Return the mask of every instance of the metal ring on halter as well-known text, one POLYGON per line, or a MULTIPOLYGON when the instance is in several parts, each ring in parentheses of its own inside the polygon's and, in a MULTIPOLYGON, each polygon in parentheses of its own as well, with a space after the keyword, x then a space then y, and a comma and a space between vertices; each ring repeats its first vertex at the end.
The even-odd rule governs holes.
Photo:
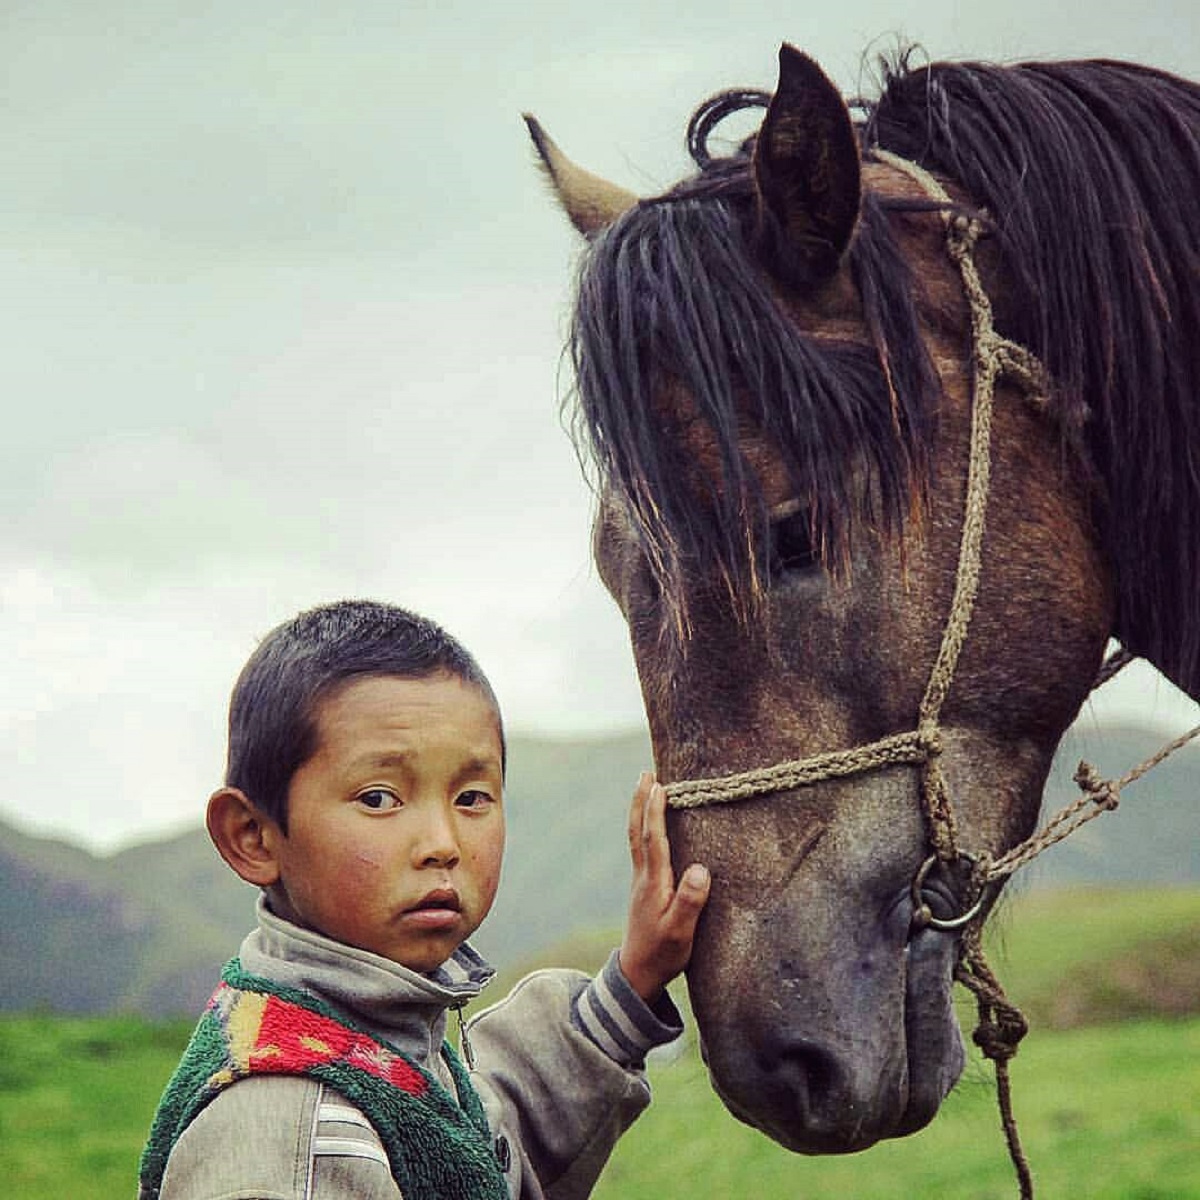
MULTIPOLYGON (((941 931, 953 931, 963 928, 979 914, 984 902, 984 894, 982 890, 974 903, 961 915, 951 918, 939 918, 934 915, 929 905, 922 897, 922 887, 930 871, 938 861, 938 856, 934 854, 929 856, 922 864, 914 878, 911 888, 913 903, 913 910, 910 933, 914 933, 926 928, 930 928, 941 931)), ((974 865, 976 861, 975 857, 965 852, 961 852, 959 857, 974 865)))

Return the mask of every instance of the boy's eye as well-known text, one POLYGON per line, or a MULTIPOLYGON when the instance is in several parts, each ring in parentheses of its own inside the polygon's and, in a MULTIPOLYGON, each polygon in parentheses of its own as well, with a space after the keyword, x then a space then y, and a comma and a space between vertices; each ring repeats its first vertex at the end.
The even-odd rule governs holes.
POLYGON ((457 795, 455 803, 459 807, 473 809, 486 807, 493 802, 492 796, 487 792, 477 789, 469 789, 457 795))
POLYGON ((387 811, 400 805, 400 798, 393 792, 384 788, 373 788, 358 794, 355 798, 357 803, 370 810, 378 812, 387 811))

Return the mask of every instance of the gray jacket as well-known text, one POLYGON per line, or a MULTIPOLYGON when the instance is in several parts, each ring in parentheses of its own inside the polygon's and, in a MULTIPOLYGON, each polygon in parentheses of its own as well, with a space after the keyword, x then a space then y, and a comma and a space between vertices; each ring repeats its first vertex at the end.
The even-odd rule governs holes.
MULTIPOLYGON (((471 1078, 483 1101, 512 1196, 524 1200, 571 1200, 588 1196, 617 1139, 649 1103, 651 1093, 642 1068, 646 1052, 681 1033, 680 1017, 668 997, 652 1012, 622 977, 614 954, 596 979, 568 970, 540 970, 521 981, 507 997, 470 1020, 465 1035, 476 1063, 471 1078)), ((402 1200, 378 1135, 361 1112, 329 1087, 307 1077, 253 1076, 223 1090, 190 1124, 172 1150, 163 1181, 163 1200, 402 1200)), ((244 942, 239 955, 245 971, 306 991, 353 1017, 378 1039, 395 1046, 441 1080, 453 1096, 454 1087, 440 1054, 449 1012, 475 998, 494 973, 467 945, 432 975, 417 974, 376 955, 331 940, 278 918, 260 901, 258 927, 244 942)))

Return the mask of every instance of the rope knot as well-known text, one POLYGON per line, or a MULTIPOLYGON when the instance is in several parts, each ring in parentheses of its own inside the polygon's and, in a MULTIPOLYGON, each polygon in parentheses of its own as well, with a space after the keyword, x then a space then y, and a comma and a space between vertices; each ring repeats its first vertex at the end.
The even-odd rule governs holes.
POLYGON ((940 730, 936 723, 931 723, 917 728, 916 733, 917 743, 924 753, 927 760, 935 759, 943 753, 943 747, 940 730))
POLYGON ((960 211, 947 219, 947 247, 949 255, 954 261, 962 261, 972 253, 982 231, 982 226, 980 221, 960 211))
POLYGON ((971 857, 971 887, 977 894, 981 894, 986 886, 994 880, 995 859, 989 851, 985 849, 975 852, 971 857))
POLYGON ((1042 406, 1047 405, 1050 388, 1050 380, 1045 368, 1038 358, 1024 346, 997 335, 996 346, 999 369, 1002 374, 1021 386, 1035 403, 1042 406))
POLYGON ((985 1057, 995 1062, 1007 1062, 1016 1055, 1019 1045, 1028 1030, 1028 1025, 1022 1014, 1013 1007, 1005 1006, 993 1010, 991 1017, 986 1019, 981 1016, 973 1035, 973 1040, 985 1057))
POLYGON ((1085 761, 1081 761, 1073 777, 1075 782, 1097 808, 1106 811, 1112 811, 1118 807, 1120 798, 1120 787, 1112 780, 1103 778, 1093 766, 1085 761))

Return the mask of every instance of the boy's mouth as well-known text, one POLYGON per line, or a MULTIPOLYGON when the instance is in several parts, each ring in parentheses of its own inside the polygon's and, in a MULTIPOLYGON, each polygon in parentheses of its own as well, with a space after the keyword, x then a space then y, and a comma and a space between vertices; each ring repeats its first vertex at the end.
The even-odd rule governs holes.
POLYGON ((408 909, 408 913, 460 913, 462 907, 460 897, 453 888, 433 889, 408 909))

